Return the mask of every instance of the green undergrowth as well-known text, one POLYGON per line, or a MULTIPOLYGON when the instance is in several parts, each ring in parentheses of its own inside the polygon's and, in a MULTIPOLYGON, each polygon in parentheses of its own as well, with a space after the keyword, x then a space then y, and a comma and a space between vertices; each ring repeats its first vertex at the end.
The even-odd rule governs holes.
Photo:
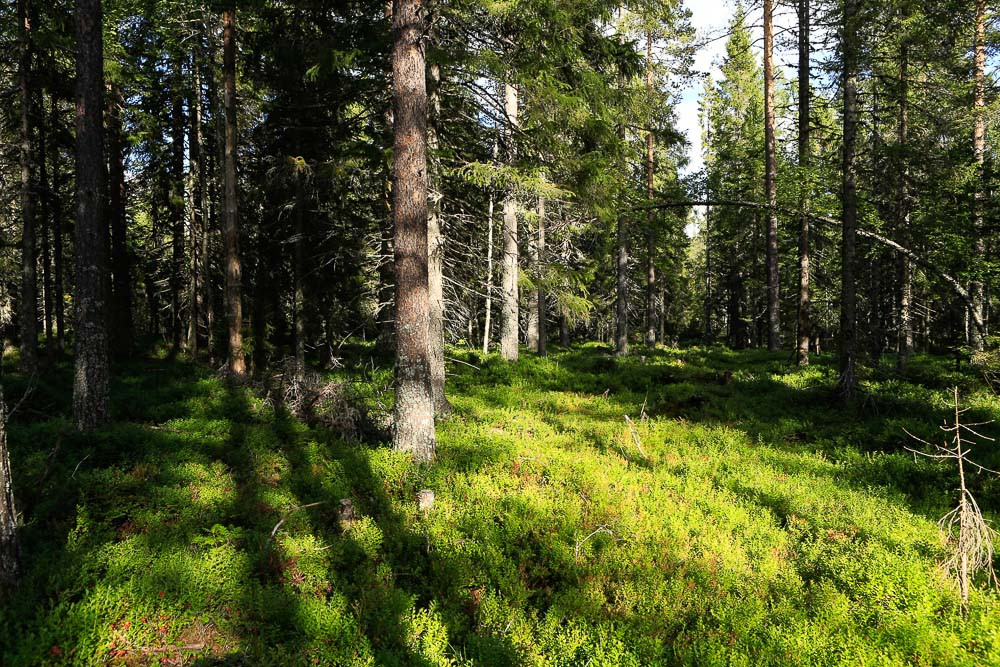
MULTIPOLYGON (((422 469, 380 443, 349 442, 319 426, 305 425, 253 390, 228 388, 194 363, 151 358, 118 367, 113 390, 114 425, 90 437, 73 434, 68 423, 70 370, 64 363, 41 378, 14 414, 9 431, 17 494, 24 516, 25 581, 0 612, 0 665, 176 665, 1000 665, 1000 597, 980 581, 964 618, 955 588, 938 566, 946 551, 934 522, 954 503, 955 472, 902 451, 912 442, 903 430, 940 440, 936 427, 949 413, 949 387, 959 386, 973 422, 1000 418, 1000 406, 972 371, 947 360, 915 359, 905 380, 887 369, 868 372, 855 403, 845 408, 834 399, 832 359, 796 370, 784 355, 707 349, 640 351, 616 361, 601 346, 589 345, 511 364, 452 349, 448 390, 454 412, 438 424, 438 462, 422 469), (433 489, 436 502, 428 513, 417 511, 415 493, 433 489), (348 497, 358 516, 343 522, 337 511, 348 497)), ((391 371, 357 343, 337 373, 373 418, 388 408, 391 371)), ((971 481, 982 506, 991 514, 1000 502, 998 480, 980 475, 971 481)), ((28 382, 12 374, 4 378, 8 403, 17 403, 28 382)), ((980 460, 995 467, 1000 456, 983 450, 980 460)))

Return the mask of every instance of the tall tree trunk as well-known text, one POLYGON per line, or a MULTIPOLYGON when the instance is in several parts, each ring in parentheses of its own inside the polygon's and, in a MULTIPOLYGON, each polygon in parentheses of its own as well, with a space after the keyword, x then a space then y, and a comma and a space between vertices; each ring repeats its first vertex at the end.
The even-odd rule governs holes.
POLYGON ((191 59, 192 88, 189 103, 189 183, 188 192, 189 200, 190 254, 189 263, 190 276, 188 302, 189 312, 187 343, 189 351, 193 358, 197 359, 199 352, 199 328, 202 317, 203 305, 201 283, 206 279, 201 270, 202 249, 206 226, 203 206, 204 178, 202 116, 202 88, 199 55, 200 48, 196 50, 191 59))
POLYGON ((764 28, 764 58, 765 148, 765 194, 768 206, 767 213, 766 253, 767 273, 766 281, 767 291, 768 349, 773 352, 779 349, 781 344, 780 289, 776 187, 775 95, 774 88, 773 39, 773 0, 764 0, 763 10, 764 28))
POLYGON ((394 229, 394 263, 396 279, 396 342, 394 429, 393 445, 396 450, 408 452, 419 462, 430 462, 435 455, 434 399, 430 376, 430 342, 427 322, 430 308, 428 292, 427 181, 427 98, 424 51, 421 42, 424 30, 422 0, 393 0, 393 32, 394 172, 393 205, 394 229))
POLYGON ((713 294, 712 296, 711 261, 712 257, 711 252, 712 247, 711 240, 711 217, 712 207, 705 207, 705 229, 704 233, 705 255, 705 273, 704 277, 705 291, 705 297, 703 306, 704 314, 704 344, 709 345, 713 342, 712 309, 713 294))
POLYGON ((628 354, 628 333, 627 310, 628 306, 627 281, 628 252, 625 219, 620 215, 617 220, 616 237, 616 291, 615 324, 615 356, 621 357, 628 354))
POLYGON ((242 269, 239 248, 239 230, 236 161, 237 129, 236 80, 236 44, 235 9, 226 9, 223 13, 223 76, 225 119, 225 158, 224 171, 225 229, 226 299, 228 338, 228 371, 233 380, 240 381, 247 379, 242 337, 242 269))
POLYGON ((298 379, 303 380, 305 376, 305 297, 304 288, 305 266, 305 220, 307 201, 307 175, 306 166, 304 160, 297 173, 296 182, 295 238, 294 245, 294 294, 293 305, 294 327, 295 357, 295 371, 298 379))
MULTIPOLYGON (((655 261, 656 249, 656 236, 654 228, 654 214, 651 210, 647 219, 646 242, 646 323, 645 342, 648 347, 654 348, 656 344, 657 332, 657 294, 655 261)), ((655 141, 651 126, 647 129, 646 140, 646 182, 647 198, 652 202, 654 195, 655 155, 655 141)), ((653 82, 653 37, 652 32, 647 32, 646 74, 646 86, 647 96, 652 100, 653 82)))
POLYGON ((44 326, 47 358, 52 361, 55 350, 53 331, 53 308, 50 237, 52 208, 52 191, 48 176, 47 161, 47 135, 50 129, 45 127, 41 116, 45 101, 40 93, 36 105, 39 121, 37 160, 39 171, 39 197, 41 228, 41 256, 44 326))
POLYGON ((169 278, 171 313, 170 333, 172 354, 180 350, 182 342, 183 316, 182 289, 184 266, 184 244, 185 193, 184 150, 185 120, 184 114, 182 61, 178 56, 174 63, 171 142, 170 194, 169 196, 171 216, 171 256, 169 278))
MULTIPOLYGON (((519 350, 519 295, 518 291, 519 265, 517 205, 513 187, 508 187, 503 204, 503 252, 502 275, 502 316, 500 341, 502 358, 509 361, 517 361, 519 350)), ((505 112, 507 124, 508 160, 512 165, 515 157, 515 150, 518 107, 518 91, 512 84, 505 84, 505 112)))
POLYGON ((537 332, 538 337, 536 351, 538 355, 543 356, 547 355, 547 297, 545 289, 546 216, 545 197, 539 197, 537 210, 538 220, 536 248, 537 294, 536 298, 537 304, 537 319, 538 323, 537 332))
POLYGON ((32 101, 33 85, 31 69, 32 63, 32 14, 29 0, 17 0, 18 20, 20 27, 20 64, 19 69, 20 103, 20 195, 22 218, 21 289, 19 309, 20 321, 20 372, 30 375, 38 371, 37 285, 35 243, 36 226, 35 215, 36 193, 34 187, 34 153, 32 149, 32 124, 33 118, 32 101))
POLYGON ((857 197, 856 148, 858 113, 857 108, 858 47, 857 0, 845 0, 842 41, 843 55, 843 125, 842 207, 841 288, 839 367, 838 393, 845 399, 852 397, 856 383, 857 352, 856 281, 855 275, 857 215, 857 197))
MULTIPOLYGON (((899 307, 899 321, 897 369, 904 373, 913 350, 912 307, 912 267, 908 257, 902 255, 899 260, 900 272, 899 307)), ((899 171, 897 198, 897 231, 903 244, 908 246, 910 218, 908 185, 909 181, 909 158, 905 152, 901 152, 903 163, 899 171)), ((899 81, 899 111, 897 133, 897 141, 900 151, 905 151, 908 145, 908 49, 904 42, 901 51, 899 81)))
POLYGON ((127 244, 126 202, 121 109, 123 101, 120 89, 112 85, 107 107, 107 140, 109 173, 109 208, 111 243, 111 282, 112 346, 116 357, 123 358, 130 356, 132 347, 131 280, 127 244))
MULTIPOLYGON (((51 174, 51 192, 50 207, 52 212, 53 264, 53 275, 54 309, 56 333, 56 350, 61 353, 64 349, 64 337, 65 331, 63 245, 62 205, 61 190, 62 185, 58 142, 53 139, 50 146, 51 174)), ((59 124, 58 111, 58 103, 54 96, 51 99, 51 130, 55 131, 59 124)))
POLYGON ((492 295, 494 287, 494 270, 493 266, 494 242, 494 225, 493 221, 494 213, 494 193, 491 188, 489 195, 487 222, 487 254, 485 312, 485 318, 482 345, 482 351, 484 355, 488 354, 491 334, 492 302, 492 295))
POLYGON ((90 432, 108 421, 109 349, 107 307, 107 233, 104 220, 104 198, 103 93, 104 81, 101 0, 75 0, 76 50, 76 184, 77 218, 75 231, 76 249, 76 291, 74 303, 76 337, 73 412, 75 428, 90 432))
POLYGON ((429 211, 427 224, 428 246, 428 278, 429 314, 428 325, 430 374, 436 415, 444 415, 452 409, 445 395, 444 325, 444 311, 443 278, 445 245, 440 208, 441 193, 438 184, 438 164, 436 158, 438 143, 437 126, 441 118, 440 97, 441 73, 438 63, 429 66, 429 119, 427 137, 430 161, 428 173, 429 211))
MULTIPOLYGON (((973 310, 973 319, 982 322, 984 313, 983 282, 979 274, 981 270, 980 264, 986 253, 985 236, 983 232, 985 195, 983 182, 985 159, 985 91, 986 87, 985 68, 986 53, 985 48, 985 16, 986 0, 976 0, 975 43, 974 65, 975 69, 974 122, 974 138, 973 149, 976 168, 974 202, 974 256, 973 261, 976 266, 975 279, 971 282, 969 291, 973 310)), ((972 327, 971 344, 974 350, 981 351, 984 347, 985 341, 982 331, 977 327, 972 327)))
POLYGON ((0 599, 6 598, 19 583, 21 572, 21 551, 17 531, 17 513, 14 500, 12 475, 6 436, 6 412, 3 401, 2 390, 0 390, 0 599))
POLYGON ((800 171, 800 199, 799 270, 797 363, 801 366, 809 365, 809 357, 811 330, 810 302, 811 298, 810 281, 810 265, 811 261, 809 208, 811 191, 810 159, 810 0, 798 0, 798 9, 799 36, 798 45, 799 64, 798 69, 798 159, 800 171))
MULTIPOLYGON (((526 302, 526 317, 525 342, 528 349, 537 354, 539 336, 538 307, 538 295, 537 284, 535 288, 528 291, 526 302)), ((529 228, 526 232, 527 240, 528 260, 532 277, 537 280, 539 273, 539 261, 537 241, 537 226, 534 239, 529 228)))

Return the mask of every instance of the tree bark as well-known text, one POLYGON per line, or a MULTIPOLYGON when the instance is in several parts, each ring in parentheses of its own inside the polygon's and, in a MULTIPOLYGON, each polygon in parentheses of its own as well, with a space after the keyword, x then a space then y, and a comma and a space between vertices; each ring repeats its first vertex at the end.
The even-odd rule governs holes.
POLYGON ((2 390, 0 388, 0 599, 7 597, 18 585, 21 573, 21 552, 17 529, 17 515, 13 491, 13 483, 6 434, 6 412, 3 401, 2 390))
POLYGON ((494 248, 493 235, 494 199, 494 193, 491 188, 489 195, 487 222, 487 268, 485 306, 485 317, 482 347, 483 356, 488 354, 491 334, 492 302, 492 295, 494 287, 494 275, 493 260, 494 248))
POLYGON ((616 237, 616 293, 615 326, 615 356, 622 357, 628 354, 627 289, 627 276, 628 256, 625 217, 620 215, 617 220, 616 237))
MULTIPOLYGON (((502 358, 509 361, 517 361, 519 351, 519 295, 518 291, 519 263, 517 205, 513 186, 508 186, 503 205, 503 253, 502 276, 502 316, 500 342, 502 358)), ((517 88, 510 84, 505 84, 505 112, 507 124, 508 160, 512 165, 515 157, 515 131, 517 126, 518 100, 517 88)))
POLYGON ((396 285, 396 346, 394 429, 393 445, 396 450, 411 453, 418 462, 430 462, 435 455, 434 398, 430 375, 430 342, 427 322, 430 308, 428 291, 427 180, 427 96, 424 52, 420 42, 424 31, 421 0, 393 0, 393 27, 394 177, 393 200, 394 235, 394 261, 396 285))
POLYGON ((228 9, 223 12, 223 74, 225 121, 224 208, 225 225, 226 299, 228 338, 228 371, 233 380, 242 382, 247 378, 242 337, 242 269, 239 248, 239 230, 236 161, 237 127, 236 80, 236 44, 235 9, 228 9))
POLYGON ((20 194, 22 221, 21 290, 19 307, 20 323, 20 371, 28 376, 36 373, 38 369, 37 280, 35 245, 36 224, 35 217, 36 192, 34 186, 34 153, 32 149, 33 116, 32 45, 32 14, 29 0, 18 0, 17 8, 20 31, 20 62, 19 71, 20 107, 20 194))
POLYGON ((75 21, 77 42, 76 59, 76 179, 77 218, 75 231, 76 249, 76 292, 74 301, 76 342, 73 408, 74 426, 81 431, 92 431, 109 420, 109 352, 107 306, 107 235, 104 223, 104 198, 103 93, 104 81, 101 0, 75 0, 75 21))
POLYGON ((798 0, 798 20, 799 28, 798 51, 799 60, 798 73, 798 156, 800 176, 799 286, 797 322, 798 334, 796 354, 798 365, 805 366, 809 364, 809 357, 811 330, 810 302, 811 298, 810 277, 810 265, 811 261, 809 208, 811 191, 810 154, 810 0, 798 0))
POLYGON ((201 284, 205 279, 201 269, 203 239, 206 233, 205 214, 203 207, 204 190, 205 186, 204 179, 202 117, 202 85, 198 49, 191 57, 192 88, 189 100, 189 185, 188 189, 189 203, 190 253, 189 264, 190 276, 188 302, 189 312, 187 343, 188 349, 193 358, 197 359, 199 352, 199 332, 203 308, 203 302, 201 284))
POLYGON ((445 245, 440 208, 442 194, 438 188, 436 153, 438 146, 437 125, 441 118, 440 97, 441 74, 439 65, 435 63, 429 67, 430 78, 428 82, 429 106, 429 117, 427 137, 430 160, 428 174, 429 212, 427 224, 428 246, 428 278, 429 314, 428 325, 430 374, 436 416, 450 412, 451 408, 445 392, 444 325, 444 311, 443 278, 445 245))
POLYGON ((539 197, 537 210, 538 220, 536 243, 536 255, 537 291, 536 295, 537 309, 537 336, 536 353, 541 356, 547 356, 547 297, 545 289, 546 215, 546 203, 544 197, 539 197))
MULTIPOLYGON (((53 266, 53 274, 54 310, 56 334, 56 350, 61 353, 64 349, 65 320, 64 297, 63 237, 60 160, 58 143, 54 140, 50 142, 51 164, 51 192, 50 207, 52 212, 53 266)), ((50 126, 53 131, 58 127, 58 103, 54 97, 51 100, 51 122, 50 126)))
POLYGON ((298 379, 303 380, 305 376, 305 296, 304 287, 305 265, 305 219, 307 200, 307 179, 306 166, 302 157, 303 161, 296 176, 296 201, 295 224, 294 259, 294 297, 293 302, 295 357, 295 371, 298 379))
POLYGON ((111 308, 113 328, 112 339, 114 354, 119 358, 128 358, 132 348, 131 281, 127 243, 126 200, 121 112, 122 96, 120 89, 112 85, 107 107, 107 138, 109 174, 109 208, 111 243, 111 308))
MULTIPOLYGON (((913 350, 912 309, 912 269, 909 258, 901 256, 899 260, 900 271, 899 310, 899 331, 897 349, 897 369, 904 373, 913 350)), ((899 81, 899 111, 897 133, 897 142, 901 150, 905 150, 908 144, 908 50, 905 42, 901 49, 899 81)), ((908 167, 908 157, 904 153, 903 161, 898 178, 897 205, 897 229, 904 243, 908 241, 910 220, 908 184, 909 180, 908 167)))
MULTIPOLYGON (((985 91, 986 87, 985 68, 985 16, 986 0, 976 0, 974 75, 974 134, 973 149, 976 168, 974 200, 974 249, 973 258, 975 279, 971 282, 969 290, 974 312, 973 319, 983 320, 984 312, 984 292, 980 264, 986 253, 985 238, 983 232, 985 196, 983 180, 985 160, 985 91)), ((981 351, 985 344, 985 338, 980 330, 974 329, 971 338, 971 345, 974 350, 981 351)))
POLYGON ((182 61, 179 56, 174 61, 172 111, 170 184, 169 207, 171 214, 171 254, 169 280, 171 310, 170 333, 172 354, 180 350, 183 338, 183 316, 182 289, 184 266, 184 253, 185 239, 184 235, 185 199, 184 148, 185 122, 183 99, 183 84, 182 61))
POLYGON ((37 159, 39 174, 39 198, 41 229, 41 257, 43 300, 43 316, 47 358, 52 361, 55 350, 53 331, 53 305, 51 263, 51 246, 50 239, 52 208, 52 192, 49 180, 46 157, 48 153, 47 148, 47 135, 50 130, 43 125, 42 114, 44 103, 43 97, 39 91, 35 108, 38 115, 38 134, 37 159))
POLYGON ((856 319, 856 287, 855 276, 857 219, 856 164, 856 147, 858 115, 857 106, 858 47, 857 12, 858 0, 845 0, 842 42, 843 56, 843 138, 841 281, 839 367, 838 393, 845 399, 852 397, 856 383, 857 352, 856 319))
MULTIPOLYGON (((526 302, 526 314, 525 343, 527 348, 534 353, 538 353, 539 326, 538 317, 538 290, 536 284, 533 289, 528 291, 526 302)), ((529 269, 533 280, 537 281, 539 273, 539 262, 537 240, 537 225, 533 239, 530 229, 526 231, 529 269)))
POLYGON ((773 352, 779 349, 781 344, 780 293, 780 282, 778 244, 778 225, 776 209, 776 157, 774 79, 773 50, 773 0, 764 0, 763 9, 764 35, 764 57, 765 147, 765 194, 768 205, 767 213, 766 252, 767 275, 766 279, 767 291, 768 349, 773 352))
MULTIPOLYGON (((648 348, 654 348, 656 344, 657 332, 657 293, 655 260, 656 250, 656 236, 654 228, 654 217, 651 211, 647 219, 646 242, 646 323, 645 341, 648 348)), ((652 128, 648 128, 646 135, 646 184, 647 196, 651 201, 654 196, 655 152, 655 142, 652 128)), ((653 37, 652 32, 647 32, 646 74, 646 88, 647 94, 652 100, 653 82, 653 37)))

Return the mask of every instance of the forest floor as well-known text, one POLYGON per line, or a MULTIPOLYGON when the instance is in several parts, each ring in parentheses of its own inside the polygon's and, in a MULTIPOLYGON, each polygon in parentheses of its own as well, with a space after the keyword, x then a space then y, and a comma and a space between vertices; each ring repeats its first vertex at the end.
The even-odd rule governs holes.
MULTIPOLYGON (((958 385, 972 421, 1000 420, 1000 404, 972 369, 956 370, 953 360, 916 358, 905 381, 888 369, 869 373, 856 404, 844 409, 832 398, 835 373, 830 357, 798 370, 785 355, 700 349, 644 351, 619 361, 594 345, 510 364, 452 349, 448 392, 455 411, 439 423, 438 461, 419 469, 384 445, 347 441, 322 426, 305 424, 250 389, 229 389, 199 365, 153 357, 120 366, 113 387, 114 425, 90 437, 70 433, 70 367, 60 363, 18 407, 9 426, 15 480, 24 520, 25 580, 17 596, 0 611, 0 665, 228 665, 977 665, 1000 664, 1000 596, 980 581, 964 619, 956 589, 939 566, 946 552, 935 522, 957 502, 955 470, 903 452, 912 442, 903 430, 941 442, 938 426, 949 414, 950 387, 958 385), (413 500, 419 489, 433 489, 436 503, 425 514, 413 500), (341 499, 350 498, 357 515, 352 521, 338 515, 341 499)), ((384 407, 392 372, 359 343, 336 374, 373 416, 384 407)), ((1000 506, 1000 479, 975 476, 972 490, 992 517, 1000 506)), ((18 402, 28 381, 10 373, 3 379, 9 404, 18 402)), ((985 451, 980 462, 997 465, 1000 455, 985 451)), ((982 427, 987 435, 1000 435, 999 424, 982 427)))

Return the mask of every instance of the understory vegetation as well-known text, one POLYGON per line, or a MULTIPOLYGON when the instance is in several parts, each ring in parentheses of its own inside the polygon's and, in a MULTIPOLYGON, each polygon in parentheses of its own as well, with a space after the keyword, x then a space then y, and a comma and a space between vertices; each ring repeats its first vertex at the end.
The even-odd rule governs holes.
MULTIPOLYGON (((0 612, 0 663, 11 666, 49 664, 326 665, 1000 665, 1000 596, 980 580, 964 614, 955 585, 938 564, 948 555, 935 521, 954 505, 955 470, 905 453, 908 431, 932 441, 950 409, 950 387, 958 386, 972 422, 1000 418, 1000 405, 974 368, 931 357, 913 358, 906 380, 884 367, 867 370, 847 419, 835 395, 834 358, 817 355, 809 367, 794 368, 785 353, 658 349, 616 359, 594 343, 509 364, 462 349, 449 349, 451 416, 439 420, 436 464, 422 467, 378 440, 391 406, 391 364, 365 343, 352 343, 334 377, 354 404, 356 440, 292 417, 273 392, 229 387, 197 364, 162 356, 120 365, 112 385, 113 424, 90 435, 72 431, 69 363, 46 375, 16 408, 8 428, 17 496, 22 499, 25 576, 19 591, 0 612), (414 497, 423 488, 435 492, 434 506, 421 512, 414 497)), ((990 519, 1000 500, 1000 480, 982 475, 968 481, 990 519)), ((14 405, 30 382, 8 373, 4 388, 14 405)), ((978 460, 995 467, 1000 455, 981 450, 978 460)))

